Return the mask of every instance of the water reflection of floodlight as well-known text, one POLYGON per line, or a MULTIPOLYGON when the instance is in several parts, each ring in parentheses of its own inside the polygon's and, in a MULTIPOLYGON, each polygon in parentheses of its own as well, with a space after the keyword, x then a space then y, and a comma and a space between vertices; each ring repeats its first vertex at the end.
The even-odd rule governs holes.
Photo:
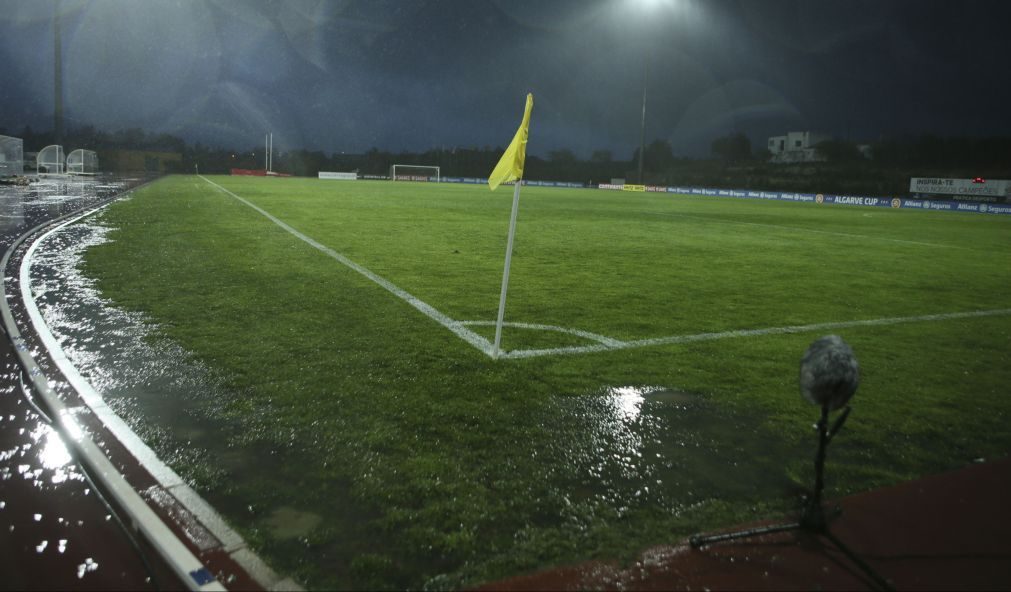
MULTIPOLYGON (((851 409, 847 404, 855 393, 859 384, 859 366, 852 350, 839 336, 829 335, 813 342, 803 356, 800 366, 800 387, 803 398, 821 407, 821 417, 816 426, 819 440, 815 461, 815 485, 810 495, 805 497, 800 517, 797 522, 755 528, 714 535, 693 535, 689 540, 692 547, 697 549, 713 543, 795 530, 799 530, 824 537, 830 541, 865 573, 882 589, 891 590, 890 584, 832 534, 828 527, 828 520, 821 499, 824 487, 823 472, 827 446, 846 421, 851 409), (829 413, 840 408, 844 409, 829 428, 829 413)), ((842 511, 836 507, 832 517, 838 516, 842 511)))

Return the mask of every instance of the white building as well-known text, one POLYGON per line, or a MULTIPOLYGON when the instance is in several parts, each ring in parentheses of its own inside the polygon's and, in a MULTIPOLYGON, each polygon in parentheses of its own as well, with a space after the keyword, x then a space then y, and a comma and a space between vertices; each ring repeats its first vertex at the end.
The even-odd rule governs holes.
POLYGON ((831 139, 829 135, 808 131, 801 132, 789 132, 783 136, 770 137, 768 141, 768 149, 772 155, 771 162, 778 163, 788 163, 811 162, 824 160, 815 152, 815 146, 819 143, 831 139))

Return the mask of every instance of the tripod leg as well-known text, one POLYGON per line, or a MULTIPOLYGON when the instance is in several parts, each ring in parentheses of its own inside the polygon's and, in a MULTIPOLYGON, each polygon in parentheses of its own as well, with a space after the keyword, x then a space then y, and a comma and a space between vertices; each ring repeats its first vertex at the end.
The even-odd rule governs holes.
POLYGON ((846 557, 855 564, 877 585, 880 590, 891 591, 895 589, 869 565, 859 557, 847 546, 830 532, 826 530, 821 534, 831 541, 846 557))
POLYGON ((787 524, 773 525, 720 534, 704 536, 698 535, 694 535, 689 538, 690 545, 694 548, 699 548, 705 545, 725 541, 758 536, 800 529, 801 523, 789 523, 787 524))
POLYGON ((817 425, 819 439, 817 452, 815 462, 815 485, 813 493, 813 498, 810 502, 812 505, 820 507, 822 494, 824 489, 824 479, 823 475, 826 452, 826 448, 828 443, 828 404, 822 406, 821 413, 821 417, 817 425))

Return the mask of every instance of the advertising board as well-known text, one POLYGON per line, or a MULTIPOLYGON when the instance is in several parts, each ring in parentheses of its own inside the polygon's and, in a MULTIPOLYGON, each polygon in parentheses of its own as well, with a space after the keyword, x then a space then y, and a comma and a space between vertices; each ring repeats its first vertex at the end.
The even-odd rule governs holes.
POLYGON ((920 178, 915 177, 910 179, 910 192, 918 194, 937 195, 951 195, 969 197, 1007 198, 1011 193, 1011 181, 999 179, 987 179, 920 178))
POLYGON ((357 180, 357 174, 352 172, 322 172, 322 171, 318 173, 319 179, 342 180, 357 180))

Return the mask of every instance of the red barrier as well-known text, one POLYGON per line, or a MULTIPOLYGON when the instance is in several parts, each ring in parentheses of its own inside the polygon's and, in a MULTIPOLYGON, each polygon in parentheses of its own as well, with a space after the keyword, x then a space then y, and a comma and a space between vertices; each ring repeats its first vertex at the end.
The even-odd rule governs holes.
POLYGON ((231 175, 236 176, 266 176, 266 170, 254 170, 233 168, 231 170, 231 175))

